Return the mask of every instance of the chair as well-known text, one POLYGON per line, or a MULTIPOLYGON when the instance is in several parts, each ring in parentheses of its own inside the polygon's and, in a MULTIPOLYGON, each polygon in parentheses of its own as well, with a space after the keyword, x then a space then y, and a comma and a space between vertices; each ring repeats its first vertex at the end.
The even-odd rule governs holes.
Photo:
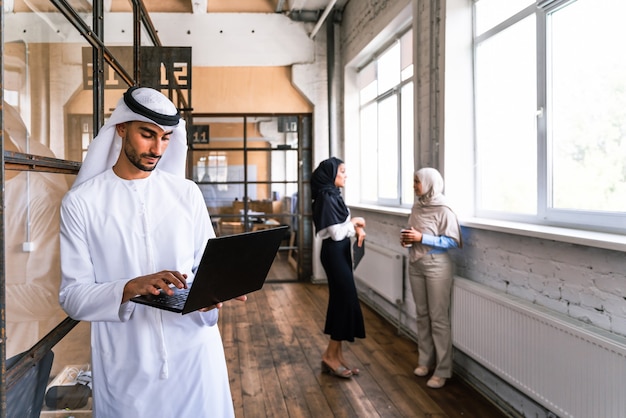
MULTIPOLYGON (((54 357, 53 351, 49 350, 40 360, 15 382, 11 383, 7 390, 6 398, 7 402, 7 417, 39 418, 42 410, 46 388, 51 370, 54 357)), ((26 352, 7 359, 7 370, 27 354, 26 352)))
POLYGON ((219 224, 219 231, 221 236, 226 235, 230 235, 244 232, 244 223, 237 221, 233 222, 225 221, 221 220, 219 224))

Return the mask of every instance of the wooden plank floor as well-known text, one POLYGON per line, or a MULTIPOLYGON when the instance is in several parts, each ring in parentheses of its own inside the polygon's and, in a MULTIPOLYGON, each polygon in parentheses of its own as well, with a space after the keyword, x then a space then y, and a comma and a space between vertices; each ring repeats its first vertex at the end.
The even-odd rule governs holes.
POLYGON ((320 372, 321 355, 328 341, 322 331, 327 304, 327 286, 306 283, 284 282, 280 283, 268 281, 262 290, 250 295, 247 303, 229 302, 223 307, 220 316, 220 327, 225 348, 236 414, 237 418, 290 417, 473 417, 487 418, 506 416, 458 378, 451 378, 443 389, 435 390, 426 387, 427 378, 418 378, 411 373, 417 363, 417 350, 413 341, 397 334, 396 329, 376 313, 363 305, 367 338, 346 344, 346 357, 352 366, 362 369, 360 375, 346 381, 320 372))

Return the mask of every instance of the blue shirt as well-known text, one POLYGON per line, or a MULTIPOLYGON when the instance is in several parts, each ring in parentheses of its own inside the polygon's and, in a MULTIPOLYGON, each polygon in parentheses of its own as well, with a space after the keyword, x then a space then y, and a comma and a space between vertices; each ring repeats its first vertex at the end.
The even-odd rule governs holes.
POLYGON ((422 239, 421 244, 433 247, 427 254, 441 254, 447 252, 448 249, 453 248, 457 248, 458 246, 457 242, 453 239, 447 236, 435 236, 426 234, 422 234, 422 239))

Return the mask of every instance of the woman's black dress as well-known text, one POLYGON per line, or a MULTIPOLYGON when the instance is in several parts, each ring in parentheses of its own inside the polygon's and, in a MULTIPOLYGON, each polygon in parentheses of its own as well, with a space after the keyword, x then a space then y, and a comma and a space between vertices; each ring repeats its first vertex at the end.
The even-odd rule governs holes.
POLYGON ((329 298, 324 333, 330 335, 331 340, 353 342, 355 338, 365 338, 364 320, 358 298, 353 276, 350 238, 346 238, 341 241, 337 241, 327 238, 322 243, 320 258, 328 279, 329 293, 329 298))
MULTIPOLYGON (((328 279, 329 297, 324 333, 330 335, 331 340, 353 342, 355 338, 365 338, 364 323, 361 309, 353 277, 350 238, 347 237, 340 241, 334 241, 330 238, 323 239, 320 258, 328 279)), ((312 204, 314 225, 317 232, 334 225, 346 222, 350 214, 341 196, 341 192, 335 184, 338 168, 344 162, 337 158, 332 157, 321 162, 312 174, 311 179, 312 204)))

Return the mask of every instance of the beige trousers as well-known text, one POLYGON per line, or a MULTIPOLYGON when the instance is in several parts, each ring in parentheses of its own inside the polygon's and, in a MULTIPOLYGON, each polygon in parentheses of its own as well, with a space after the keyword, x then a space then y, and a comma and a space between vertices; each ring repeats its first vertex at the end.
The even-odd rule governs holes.
POLYGON ((416 307, 418 340, 418 365, 434 369, 434 376, 448 378, 452 377, 452 348, 450 310, 453 268, 452 261, 447 253, 442 254, 428 254, 416 261, 409 264, 409 275, 411 287, 416 307))

